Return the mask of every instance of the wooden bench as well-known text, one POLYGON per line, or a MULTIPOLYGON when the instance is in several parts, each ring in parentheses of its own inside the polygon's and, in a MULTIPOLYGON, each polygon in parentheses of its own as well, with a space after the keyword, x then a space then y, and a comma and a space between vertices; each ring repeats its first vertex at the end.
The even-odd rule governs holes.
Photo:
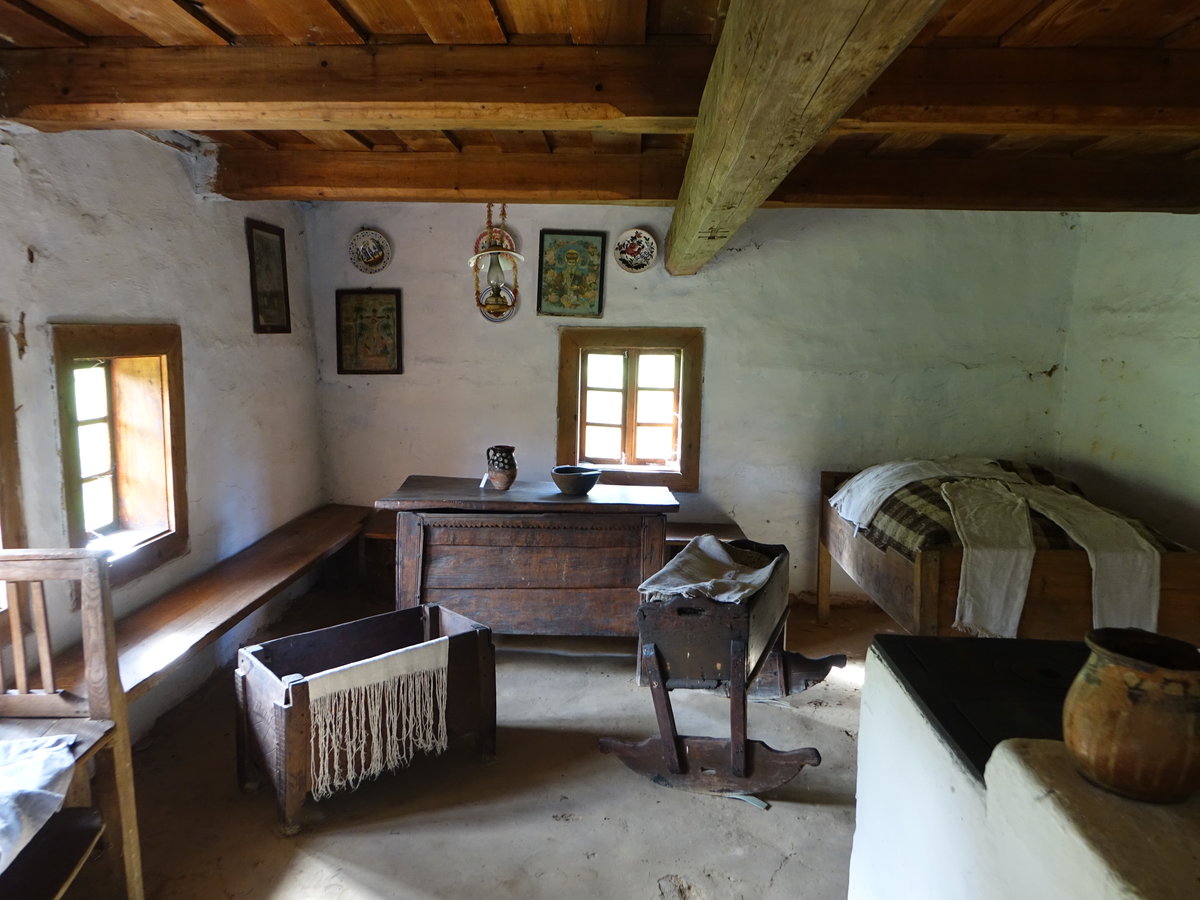
MULTIPOLYGON (((139 697, 161 681, 173 667, 216 640, 363 532, 363 524, 373 510, 365 507, 328 504, 292 520, 250 546, 116 622, 116 644, 121 684, 130 701, 139 697)), ((56 656, 56 666, 63 684, 83 685, 83 654, 78 646, 56 656)))

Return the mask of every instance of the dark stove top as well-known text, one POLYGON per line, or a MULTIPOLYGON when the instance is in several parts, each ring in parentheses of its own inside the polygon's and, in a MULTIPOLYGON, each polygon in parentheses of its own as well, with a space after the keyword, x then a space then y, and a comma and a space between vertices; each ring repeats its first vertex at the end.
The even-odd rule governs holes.
POLYGON ((1084 642, 1014 639, 918 637, 901 635, 876 635, 874 647, 964 763, 981 781, 987 760, 997 743, 1008 738, 1061 739, 1062 704, 1069 686, 1087 658, 1088 650, 1084 642))

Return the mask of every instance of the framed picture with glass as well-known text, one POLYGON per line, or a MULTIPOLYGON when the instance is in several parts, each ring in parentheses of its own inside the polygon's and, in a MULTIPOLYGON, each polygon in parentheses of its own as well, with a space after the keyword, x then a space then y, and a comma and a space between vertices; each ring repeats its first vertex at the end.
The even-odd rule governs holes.
POLYGON ((544 230, 540 231, 540 245, 537 313, 543 315, 600 318, 602 314, 606 234, 602 232, 544 230))
POLYGON ((279 227, 247 218, 245 222, 250 271, 250 284, 254 333, 291 333, 284 230, 279 227))
POLYGON ((337 373, 342 374, 399 374, 403 373, 402 358, 402 336, 399 289, 343 289, 336 292, 337 373))

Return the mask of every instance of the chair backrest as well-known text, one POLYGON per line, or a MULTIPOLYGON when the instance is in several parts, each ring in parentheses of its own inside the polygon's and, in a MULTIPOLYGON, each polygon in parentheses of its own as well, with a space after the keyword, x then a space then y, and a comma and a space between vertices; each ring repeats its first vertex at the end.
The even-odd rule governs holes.
POLYGON ((0 550, 0 582, 6 583, 11 634, 12 672, 6 672, 0 658, 0 717, 37 718, 80 717, 125 721, 125 697, 118 674, 114 622, 109 591, 107 552, 80 550, 0 550), (61 581, 77 583, 81 614, 86 696, 78 696, 66 686, 55 683, 52 642, 44 582, 61 581))

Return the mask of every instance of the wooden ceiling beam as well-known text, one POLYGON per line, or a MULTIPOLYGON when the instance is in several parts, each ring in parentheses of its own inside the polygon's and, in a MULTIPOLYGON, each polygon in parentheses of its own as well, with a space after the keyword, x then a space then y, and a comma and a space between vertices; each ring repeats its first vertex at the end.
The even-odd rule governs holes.
POLYGON ((838 133, 865 131, 882 133, 915 132, 1006 134, 1110 134, 1125 133, 1196 134, 1200 129, 1200 52, 1118 48, 1018 49, 951 49, 912 48, 904 52, 835 125, 838 133))
POLYGON ((1200 213, 1200 166, 1183 160, 1162 158, 1105 160, 1068 158, 994 157, 983 159, 925 158, 910 159, 890 158, 849 159, 826 156, 806 158, 774 191, 765 206, 1027 211, 1115 211, 1200 213))
MULTIPOLYGON (((451 152, 397 153, 267 150, 228 146, 221 150, 215 191, 233 199, 389 201, 413 202, 498 201, 538 203, 612 203, 638 205, 670 205, 682 184, 684 164, 678 153, 511 153, 467 154, 451 152)), ((1011 157, 997 156, 982 160, 827 156, 806 158, 768 197, 767 207, 809 207, 1085 211, 1200 212, 1200 166, 1178 159, 1128 160, 1011 157)))
POLYGON ((236 200, 282 199, 372 201, 489 201, 592 204, 605 203, 666 205, 674 200, 683 176, 683 161, 677 154, 505 153, 406 153, 259 151, 228 148, 221 149, 215 191, 236 200))
POLYGON ((686 174, 666 241, 665 266, 673 275, 693 274, 719 251, 813 146, 910 41, 943 0, 812 0, 800 5, 788 0, 733 0, 705 88, 686 174))
POLYGON ((667 133, 691 131, 713 53, 711 47, 453 46, 373 45, 369 46, 176 48, 111 48, 71 50, 10 50, 0 55, 5 90, 0 93, 0 116, 35 127, 213 130, 432 130, 482 128, 493 130, 600 130, 634 133, 667 133))

